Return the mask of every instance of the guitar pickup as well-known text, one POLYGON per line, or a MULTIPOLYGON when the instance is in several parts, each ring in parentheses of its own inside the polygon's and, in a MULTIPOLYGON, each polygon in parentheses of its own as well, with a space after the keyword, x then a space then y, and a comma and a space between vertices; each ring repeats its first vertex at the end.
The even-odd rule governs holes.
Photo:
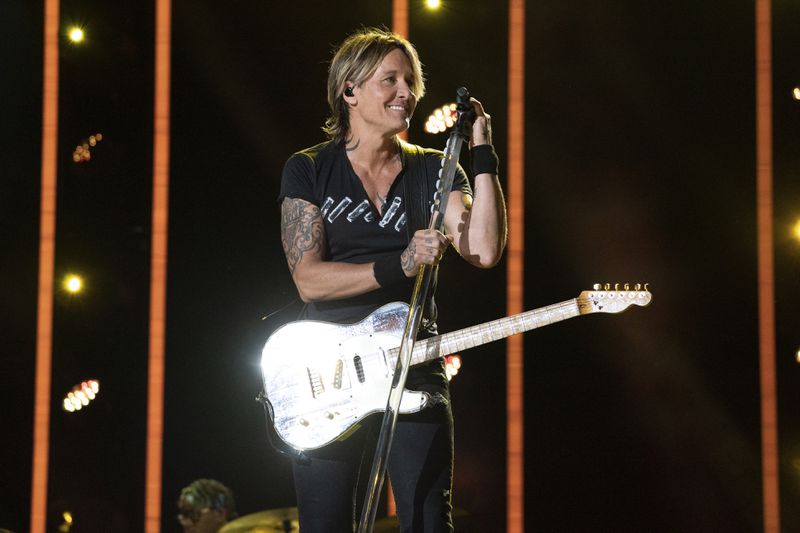
POLYGON ((357 377, 360 383, 365 383, 365 377, 363 365, 360 356, 356 355, 353 360, 356 371, 357 377))
POLYGON ((321 378, 318 373, 313 369, 309 367, 307 370, 311 388, 312 396, 315 398, 324 393, 324 386, 321 378))
POLYGON ((342 388, 342 383, 344 366, 344 362, 340 359, 338 359, 334 370, 333 387, 338 390, 342 388))

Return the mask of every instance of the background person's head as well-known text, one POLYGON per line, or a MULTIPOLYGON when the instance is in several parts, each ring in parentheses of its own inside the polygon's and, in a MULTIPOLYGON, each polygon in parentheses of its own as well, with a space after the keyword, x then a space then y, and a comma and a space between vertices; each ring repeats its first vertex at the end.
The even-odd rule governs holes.
POLYGON ((178 502, 178 521, 182 526, 185 533, 215 533, 226 523, 236 517, 235 502, 232 491, 220 482, 212 479, 198 479, 182 489, 178 502))

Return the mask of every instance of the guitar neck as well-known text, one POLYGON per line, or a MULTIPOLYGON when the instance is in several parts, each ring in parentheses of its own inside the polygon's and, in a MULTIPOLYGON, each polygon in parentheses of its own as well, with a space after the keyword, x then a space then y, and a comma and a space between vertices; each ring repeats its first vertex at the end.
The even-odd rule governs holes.
MULTIPOLYGON (((415 344, 411 360, 411 366, 415 365, 454 353, 499 340, 514 335, 558 322, 580 315, 577 297, 570 300, 507 317, 426 339, 419 340, 415 344)), ((395 348, 390 351, 391 360, 396 360, 399 349, 395 348)))

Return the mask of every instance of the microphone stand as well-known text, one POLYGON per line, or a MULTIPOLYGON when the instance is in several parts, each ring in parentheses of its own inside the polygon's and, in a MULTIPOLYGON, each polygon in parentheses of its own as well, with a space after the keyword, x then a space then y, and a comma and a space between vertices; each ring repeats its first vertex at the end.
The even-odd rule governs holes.
MULTIPOLYGON (((429 265, 420 265, 417 275, 388 399, 375 452, 365 500, 357 533, 372 533, 377 509, 377 501, 384 482, 386 468, 400 405, 415 341, 427 297, 434 268, 429 265)), ((463 142, 469 141, 472 123, 475 119, 475 113, 470 102, 470 97, 466 88, 460 87, 457 91, 457 103, 458 117, 457 122, 450 134, 444 153, 440 175, 440 182, 434 202, 429 228, 441 231, 444 226, 444 217, 463 142)))

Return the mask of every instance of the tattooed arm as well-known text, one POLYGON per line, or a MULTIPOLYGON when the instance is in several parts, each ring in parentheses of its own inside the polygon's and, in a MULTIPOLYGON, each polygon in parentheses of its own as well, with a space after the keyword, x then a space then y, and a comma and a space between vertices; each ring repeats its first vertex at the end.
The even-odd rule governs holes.
MULTIPOLYGON (((289 269, 301 298, 305 302, 346 298, 372 291, 380 287, 374 276, 374 263, 360 264, 327 261, 324 256, 325 242, 324 224, 318 207, 301 199, 285 198, 282 203, 282 219, 281 223, 282 243, 289 269)), ((452 239, 432 230, 421 230, 416 232, 412 240, 400 257, 400 265, 407 277, 414 277, 420 264, 437 264, 452 239)))
POLYGON ((355 296, 379 288, 373 273, 373 264, 354 264, 328 261, 324 259, 325 239, 325 232, 322 218, 318 207, 306 201, 299 199, 285 198, 282 203, 281 238, 289 269, 301 298, 305 302, 340 299, 355 296))

